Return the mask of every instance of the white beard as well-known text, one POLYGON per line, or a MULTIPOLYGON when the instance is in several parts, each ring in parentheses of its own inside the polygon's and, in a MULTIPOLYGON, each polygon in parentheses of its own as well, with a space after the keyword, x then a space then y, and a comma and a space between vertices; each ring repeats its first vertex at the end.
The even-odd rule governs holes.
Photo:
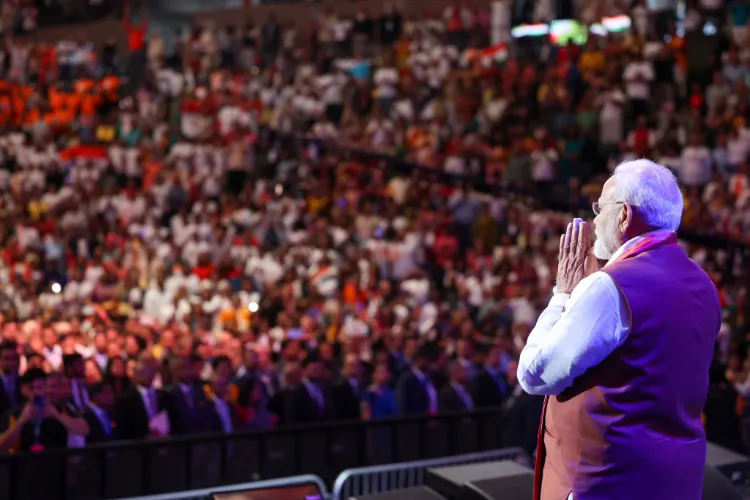
POLYGON ((594 247, 593 251, 596 258, 600 260, 607 260, 607 261, 611 258, 612 254, 605 247, 603 240, 597 236, 597 239, 595 240, 594 247))
POLYGON ((594 243, 594 254, 597 259, 609 261, 614 254, 621 245, 621 237, 618 235, 616 230, 602 234, 597 231, 595 233, 596 239, 594 243))

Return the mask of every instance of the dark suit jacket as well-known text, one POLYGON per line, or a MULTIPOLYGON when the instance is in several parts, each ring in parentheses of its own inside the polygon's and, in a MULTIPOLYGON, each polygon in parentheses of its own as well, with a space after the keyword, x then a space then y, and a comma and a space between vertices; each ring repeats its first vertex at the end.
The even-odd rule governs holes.
POLYGON ((15 394, 15 401, 14 403, 1 380, 0 381, 0 415, 4 414, 22 403, 23 398, 21 394, 20 389, 19 377, 17 375, 15 378, 15 390, 13 391, 15 394))
POLYGON ((361 393, 364 388, 364 383, 360 382, 358 387, 360 394, 355 393, 354 389, 348 379, 344 378, 339 378, 334 384, 332 388, 335 414, 335 419, 345 420, 358 419, 361 415, 361 393))
MULTIPOLYGON (((468 411, 472 409, 471 407, 467 407, 464 401, 456 390, 451 384, 446 384, 441 390, 439 394, 439 412, 451 412, 468 411)), ((467 395, 470 395, 469 390, 465 388, 467 395)))
POLYGON ((504 374, 500 374, 500 384, 485 367, 480 367, 477 371, 472 383, 472 394, 476 407, 483 408, 501 407, 509 392, 507 381, 504 374))
MULTIPOLYGON (((222 433, 227 432, 223 426, 222 421, 214 401, 210 401, 211 408, 210 423, 210 431, 222 433)), ((227 404, 232 422, 232 432, 240 430, 241 425, 236 406, 230 402, 227 402, 227 404)))
POLYGON ((333 402, 331 397, 329 388, 321 385, 321 392, 323 396, 325 404, 322 412, 304 384, 301 383, 292 388, 288 388, 286 393, 283 397, 284 413, 283 423, 287 424, 313 422, 318 422, 331 419, 334 414, 333 402))
POLYGON ((428 391, 413 371, 407 371, 401 375, 397 383, 396 390, 396 403, 400 415, 417 415, 428 414, 430 407, 430 403, 428 391))
POLYGON ((409 363, 401 355, 397 355, 394 353, 389 353, 388 358, 388 362, 389 368, 393 376, 393 380, 397 381, 405 373, 409 371, 409 363))
POLYGON ((105 442, 112 440, 114 437, 114 429, 110 429, 110 433, 105 429, 104 425, 94 411, 90 407, 86 407, 83 412, 82 416, 89 426, 89 433, 86 437, 86 443, 91 444, 105 442))
MULTIPOLYGON (((149 426, 149 417, 141 396, 136 386, 133 386, 121 394, 117 399, 114 414, 115 435, 118 439, 133 440, 139 440, 143 439, 150 433, 149 426)), ((164 400, 162 392, 158 390, 156 391, 158 411, 164 410, 164 400)))
POLYGON ((522 391, 518 396, 510 396, 504 405, 504 410, 501 420, 501 447, 521 447, 531 455, 535 452, 537 442, 537 438, 544 400, 543 396, 531 395, 522 391))
POLYGON ((179 383, 168 386, 165 392, 165 408, 169 416, 171 435, 186 435, 210 432, 215 417, 213 403, 208 400, 202 388, 194 385, 191 392, 193 401, 189 403, 179 383))

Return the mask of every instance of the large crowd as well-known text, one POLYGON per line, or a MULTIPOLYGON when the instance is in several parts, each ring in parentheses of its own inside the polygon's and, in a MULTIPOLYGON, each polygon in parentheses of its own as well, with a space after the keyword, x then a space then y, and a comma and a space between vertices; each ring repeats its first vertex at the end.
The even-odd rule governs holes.
MULTIPOLYGON (((685 230, 743 241, 750 228, 748 78, 747 3, 735 1, 708 78, 696 78, 690 70, 685 41, 701 24, 686 17, 684 38, 663 16, 644 16, 641 3, 632 9, 633 26, 626 33, 591 35, 583 46, 550 40, 491 45, 489 14, 455 6, 436 16, 407 20, 393 9, 374 19, 364 9, 354 20, 323 14, 314 30, 281 26, 273 17, 251 24, 221 28, 199 26, 171 38, 147 30, 147 16, 135 21, 125 12, 130 52, 118 55, 111 44, 98 51, 83 35, 48 46, 9 41, 0 92, 0 335, 0 450, 77 446, 102 441, 242 430, 337 419, 373 419, 490 407, 522 408, 527 429, 510 429, 504 443, 534 450, 541 400, 520 390, 515 376, 517 356, 554 286, 559 236, 578 209, 596 200, 607 172, 624 159, 648 156, 672 168, 686 190, 685 230), (553 197, 571 206, 567 211, 553 210, 541 201, 553 197)), ((683 243, 718 284, 725 310, 705 416, 708 438, 740 450, 744 398, 750 398, 746 285, 750 270, 741 252, 683 243)))

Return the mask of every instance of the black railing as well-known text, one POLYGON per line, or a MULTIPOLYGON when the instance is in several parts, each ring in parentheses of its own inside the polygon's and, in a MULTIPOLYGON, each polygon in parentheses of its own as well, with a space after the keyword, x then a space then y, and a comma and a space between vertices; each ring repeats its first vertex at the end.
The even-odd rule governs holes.
POLYGON ((341 471, 348 468, 432 458, 501 448, 501 411, 496 409, 467 413, 387 419, 368 422, 351 421, 282 427, 265 431, 207 435, 138 442, 119 442, 76 449, 49 450, 41 453, 19 453, 0 456, 0 498, 15 499, 76 500, 119 498, 179 491, 302 474, 316 474, 330 484, 341 471))

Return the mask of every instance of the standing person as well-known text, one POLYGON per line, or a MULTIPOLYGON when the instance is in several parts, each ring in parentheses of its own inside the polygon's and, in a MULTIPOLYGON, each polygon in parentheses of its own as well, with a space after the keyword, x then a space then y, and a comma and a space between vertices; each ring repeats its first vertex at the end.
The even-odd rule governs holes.
POLYGON ((289 392, 284 398, 284 422, 289 423, 318 422, 331 419, 333 414, 332 399, 328 388, 324 382, 324 366, 317 352, 312 352, 303 360, 304 378, 295 386, 289 388, 289 392))
POLYGON ((156 374, 157 362, 152 356, 142 355, 136 362, 133 372, 133 379, 135 383, 121 394, 116 400, 114 413, 116 426, 115 430, 118 439, 143 439, 147 437, 161 437, 160 432, 151 429, 151 420, 165 409, 162 393, 153 387, 153 382, 156 374))
POLYGON ((334 402, 336 419, 345 420, 358 419, 361 414, 361 404, 363 396, 364 385, 363 380, 363 372, 360 360, 358 356, 353 354, 347 354, 344 367, 340 378, 335 381, 332 388, 332 393, 334 402))
POLYGON ((3 383, 0 386, 0 415, 4 414, 11 409, 21 403, 21 395, 19 379, 19 373, 20 359, 18 351, 18 344, 13 341, 4 341, 0 346, 0 379, 3 383))
POLYGON ((68 354, 63 356, 63 367, 65 375, 70 381, 71 387, 71 402, 79 413, 83 411, 87 406, 89 402, 89 395, 85 380, 85 365, 83 357, 78 353, 68 354))
POLYGON ((132 23, 131 16, 131 10, 129 6, 125 10, 123 23, 127 34, 128 40, 129 56, 126 73, 129 79, 133 89, 140 89, 142 81, 145 75, 147 69, 146 36, 149 25, 146 9, 141 10, 141 20, 137 25, 132 23))
POLYGON ((443 387, 439 394, 439 411, 444 412, 473 411, 475 405, 467 385, 468 379, 467 369, 456 360, 450 367, 450 382, 443 387))
POLYGON ((392 417, 396 416, 397 412, 395 396, 393 390, 390 385, 391 377, 390 369, 387 363, 379 363, 375 368, 373 374, 373 383, 366 392, 363 402, 365 420, 379 419, 392 417))
POLYGON ((718 293, 709 276, 678 246, 676 233, 683 211, 683 196, 671 171, 646 159, 621 164, 605 184, 598 202, 594 203, 596 243, 591 247, 588 225, 579 218, 569 225, 566 234, 561 237, 556 292, 534 328, 520 357, 518 376, 521 386, 530 394, 546 395, 538 443, 535 500, 665 498, 700 500, 707 446, 701 416, 707 392, 714 346, 721 323, 721 308, 718 293), (597 259, 607 262, 599 271, 597 259))
POLYGON ((396 399, 399 415, 416 415, 435 414, 438 410, 438 392, 428 373, 431 356, 429 348, 422 346, 415 355, 412 368, 401 375, 396 385, 396 399))
MULTIPOLYGON (((477 407, 484 408, 497 408, 501 406, 505 400, 509 396, 510 390, 507 378, 502 369, 501 363, 502 349, 497 346, 493 346, 489 351, 484 366, 479 367, 476 371, 472 381, 473 396, 477 407)), ((484 350, 488 349, 483 346, 484 350)))
POLYGON ((210 431, 214 413, 212 406, 207 403, 205 394, 196 383, 198 377, 194 365, 194 360, 189 356, 179 356, 171 359, 170 366, 175 382, 165 389, 165 397, 166 407, 170 423, 170 428, 173 435, 182 435, 197 434, 210 431))
POLYGON ((111 385, 105 382, 99 382, 91 386, 90 396, 90 400, 82 415, 89 427, 89 433, 86 439, 86 444, 90 444, 111 441, 114 436, 111 418, 111 413, 114 407, 115 397, 115 393, 111 385))

